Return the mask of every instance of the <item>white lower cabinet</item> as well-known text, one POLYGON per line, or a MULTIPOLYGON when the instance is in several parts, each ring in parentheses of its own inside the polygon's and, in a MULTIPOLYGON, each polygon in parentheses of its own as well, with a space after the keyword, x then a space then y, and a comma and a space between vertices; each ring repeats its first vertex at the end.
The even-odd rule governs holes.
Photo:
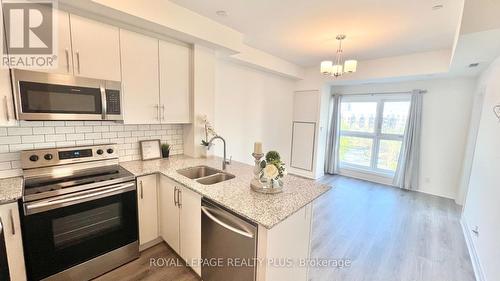
POLYGON ((9 268, 10 280, 22 281, 26 279, 26 275, 23 251, 19 213, 16 202, 7 204, 0 205, 0 210, 1 230, 4 236, 8 263, 9 268))
POLYGON ((160 231, 160 235, 169 245, 173 249, 190 265, 197 274, 201 276, 201 267, 197 266, 197 262, 201 257, 201 196, 198 194, 186 188, 165 176, 160 175, 160 188, 159 192, 160 196, 159 205, 160 231))
POLYGON ((151 174, 153 175, 142 176, 137 178, 138 213, 139 221, 139 244, 143 245, 156 239, 159 233, 158 228, 158 205, 157 174, 151 174))

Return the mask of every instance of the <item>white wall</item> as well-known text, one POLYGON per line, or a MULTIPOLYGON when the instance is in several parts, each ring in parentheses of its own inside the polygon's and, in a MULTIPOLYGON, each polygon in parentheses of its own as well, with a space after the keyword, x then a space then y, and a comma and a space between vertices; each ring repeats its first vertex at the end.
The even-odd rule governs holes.
MULTIPOLYGON (((480 78, 479 89, 484 89, 484 99, 482 107, 471 172, 463 217, 465 224, 465 236, 470 238, 469 243, 472 249, 473 261, 479 261, 484 274, 484 280, 500 280, 500 241, 497 237, 500 237, 500 206, 499 202, 500 196, 500 190, 499 186, 500 180, 500 148, 499 144, 500 134, 500 124, 493 112, 493 107, 500 104, 500 57, 480 78), (470 230, 478 226, 479 235, 474 235, 470 230)), ((475 269, 478 270, 477 263, 475 269)))
MULTIPOLYGON (((293 94, 295 81, 283 77, 236 64, 225 60, 218 59, 216 63, 215 80, 215 128, 218 134, 226 139, 228 155, 232 155, 234 160, 253 164, 252 154, 254 141, 262 141, 264 151, 277 150, 282 156, 283 161, 289 164, 291 143, 291 125, 293 94)), ((222 144, 216 143, 215 154, 222 155, 222 144)))
POLYGON ((414 89, 421 89, 429 91, 424 95, 422 134, 420 183, 419 191, 453 199, 457 196, 468 129, 472 102, 476 81, 471 78, 458 78, 454 79, 442 79, 380 84, 370 84, 351 86, 340 86, 334 87, 334 92, 345 94, 381 92, 408 91, 414 89))

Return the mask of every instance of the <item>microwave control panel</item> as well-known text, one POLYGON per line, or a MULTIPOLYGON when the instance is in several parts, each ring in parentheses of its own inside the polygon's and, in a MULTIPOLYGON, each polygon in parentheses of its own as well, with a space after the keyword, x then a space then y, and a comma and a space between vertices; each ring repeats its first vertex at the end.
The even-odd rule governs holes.
POLYGON ((116 90, 106 89, 106 113, 114 115, 112 114, 120 115, 121 113, 120 95, 120 91, 116 90))

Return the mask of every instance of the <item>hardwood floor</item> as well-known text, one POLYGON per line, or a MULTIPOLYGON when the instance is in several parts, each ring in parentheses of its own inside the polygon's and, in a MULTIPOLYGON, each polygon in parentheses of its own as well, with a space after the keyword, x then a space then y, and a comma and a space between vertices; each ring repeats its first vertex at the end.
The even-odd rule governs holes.
POLYGON ((322 259, 343 259, 351 261, 351 266, 343 268, 311 268, 309 276, 310 281, 359 281, 363 280, 378 281, 471 281, 475 280, 471 263, 459 221, 460 208, 451 200, 415 192, 411 192, 355 179, 328 175, 320 180, 336 187, 318 200, 314 207, 311 258, 322 259))
POLYGON ((190 268, 186 267, 181 259, 164 243, 160 243, 142 252, 139 258, 125 265, 93 280, 96 281, 175 281, 197 281, 202 280, 190 268), (169 266, 172 264, 162 264, 165 266, 158 266, 162 263, 160 261, 156 261, 156 266, 150 266, 151 259, 156 260, 159 258, 166 259, 166 260, 175 259, 175 263, 180 263, 180 266, 169 266))
MULTIPOLYGON (((314 208, 313 227, 311 246, 311 258, 324 260, 333 259, 342 259, 351 261, 351 266, 343 268, 321 267, 310 268, 309 280, 316 281, 475 281, 473 271, 459 222, 460 209, 453 201, 429 195, 407 191, 359 180, 344 177, 328 176, 319 180, 336 187, 316 201, 314 208)), ((166 244, 160 244, 142 252, 140 258, 132 262, 96 279, 100 281, 115 280, 149 280, 184 281, 199 280, 196 274, 184 266, 174 267, 150 267, 150 258, 178 258, 166 244)))

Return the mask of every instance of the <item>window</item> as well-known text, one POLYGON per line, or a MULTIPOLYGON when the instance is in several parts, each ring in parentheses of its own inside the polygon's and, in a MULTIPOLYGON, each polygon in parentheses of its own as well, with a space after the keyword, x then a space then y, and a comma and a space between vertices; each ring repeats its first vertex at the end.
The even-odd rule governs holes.
POLYGON ((389 176, 393 176, 397 166, 409 110, 410 104, 410 97, 381 95, 379 96, 352 96, 343 97, 340 106, 339 156, 339 164, 341 169, 347 169, 374 173, 389 176))

